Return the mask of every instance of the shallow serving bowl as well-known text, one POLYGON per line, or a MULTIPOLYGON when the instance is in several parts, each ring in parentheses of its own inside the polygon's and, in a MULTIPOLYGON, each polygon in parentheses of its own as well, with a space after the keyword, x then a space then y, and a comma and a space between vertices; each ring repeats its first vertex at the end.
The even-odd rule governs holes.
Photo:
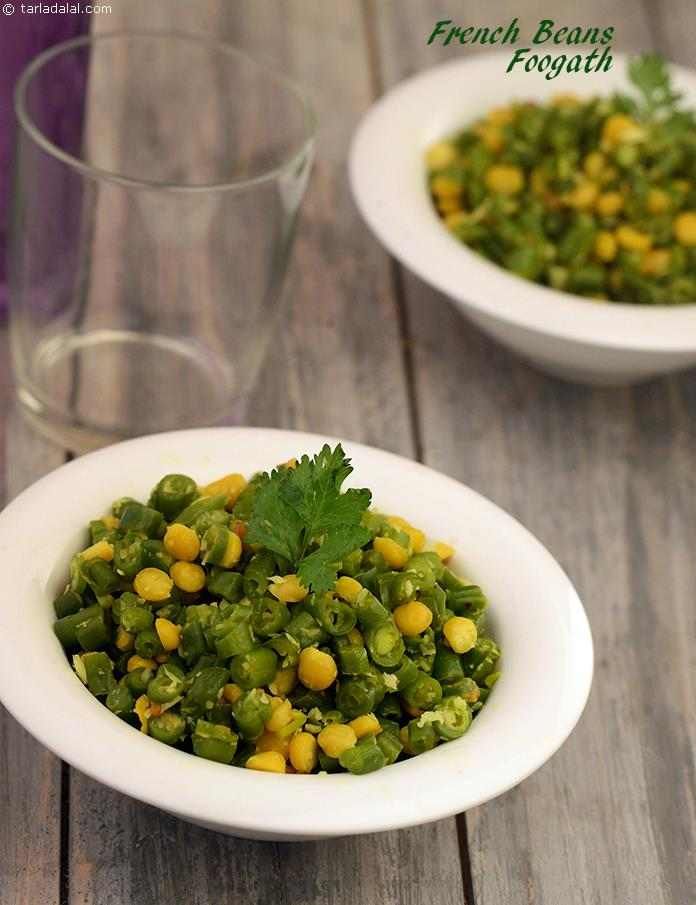
POLYGON ((181 470, 204 482, 233 470, 249 474, 300 453, 317 451, 327 438, 288 431, 218 428, 155 435, 115 445, 78 459, 52 472, 16 498, 0 515, 0 555, 6 587, 13 589, 0 606, 0 700, 24 727, 51 750, 84 773, 130 796, 212 829, 251 838, 296 840, 378 831, 427 822, 471 808, 511 788, 543 764, 568 736, 582 712, 590 688, 593 653, 587 618, 573 586, 549 553, 515 520, 470 489, 419 464, 351 442, 344 445, 356 468, 351 483, 372 488, 376 507, 411 518, 433 538, 448 541, 458 548, 454 566, 480 582, 491 597, 492 631, 504 649, 503 673, 487 704, 464 737, 418 757, 359 778, 351 775, 279 776, 217 764, 165 746, 118 720, 80 684, 52 632, 52 599, 65 583, 69 558, 84 540, 88 520, 107 510, 113 499, 125 495, 143 498, 164 473, 181 470))
MULTIPOLYGON (((350 155, 350 179, 356 202, 367 223, 390 252, 419 277, 447 295, 481 329, 545 371, 580 382, 613 385, 625 384, 696 365, 696 306, 647 306, 613 303, 599 304, 575 295, 543 287, 509 273, 468 248, 446 231, 434 208, 426 186, 424 156, 427 146, 467 125, 490 109, 517 99, 545 100, 557 93, 570 92, 583 96, 607 94, 628 88, 626 57, 614 53, 614 66, 607 74, 563 74, 549 81, 541 73, 505 72, 513 51, 469 56, 462 48, 462 58, 410 78, 380 99, 365 116, 354 138, 350 155)), ((696 107, 696 73, 672 66, 673 81, 689 106, 696 107)))

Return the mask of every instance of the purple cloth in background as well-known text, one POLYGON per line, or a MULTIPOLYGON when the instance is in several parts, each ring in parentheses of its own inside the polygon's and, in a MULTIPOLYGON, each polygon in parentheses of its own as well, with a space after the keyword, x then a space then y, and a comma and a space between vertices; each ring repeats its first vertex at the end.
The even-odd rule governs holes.
POLYGON ((6 258, 8 218, 11 188, 13 148, 15 136, 15 119, 13 97, 14 88, 17 78, 25 67, 38 53, 55 44, 87 32, 89 27, 89 14, 22 14, 17 3, 17 10, 12 17, 5 17, 0 23, 0 313, 4 313, 7 306, 6 258))

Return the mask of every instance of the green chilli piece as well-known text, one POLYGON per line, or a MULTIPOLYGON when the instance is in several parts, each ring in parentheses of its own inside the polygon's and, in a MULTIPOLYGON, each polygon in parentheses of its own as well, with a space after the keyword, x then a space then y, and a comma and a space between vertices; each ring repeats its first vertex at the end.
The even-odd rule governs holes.
POLYGON ((242 737, 247 740, 252 741, 259 737, 262 733, 266 722, 270 716, 272 711, 270 696, 258 688, 254 688, 241 697, 233 706, 232 713, 238 729, 242 737))
POLYGON ((267 685, 272 682, 277 672, 278 662, 277 654, 268 647, 256 647, 248 652, 235 656, 230 663, 230 671, 232 680, 244 690, 249 690, 267 685))
POLYGON ((397 666, 402 660, 405 650, 403 637, 391 618, 367 629, 365 633, 365 642, 373 662, 379 666, 386 668, 397 666))
POLYGON ((317 598, 313 594, 311 599, 305 603, 306 608, 314 617, 318 623, 330 636, 337 637, 345 635, 355 627, 357 620, 356 612, 352 607, 328 594, 324 594, 317 598))
POLYGON ((113 663, 107 654, 103 652, 86 652, 73 658, 74 669, 79 678, 88 688, 91 693, 96 696, 105 696, 116 687, 116 681, 113 674, 113 663))
POLYGON ((193 751, 198 756, 224 764, 230 764, 234 758, 238 741, 237 735, 228 727, 198 719, 192 738, 193 751))
POLYGON ((363 775, 382 768, 386 765, 387 760, 383 751, 373 736, 361 740, 355 745, 342 753, 338 758, 340 766, 354 775, 363 775))
POLYGON ((180 714, 168 710, 151 718, 148 722, 148 733, 152 738, 169 745, 174 745, 181 741, 185 734, 186 730, 186 722, 180 714))
POLYGON ((188 476, 180 474, 170 474, 163 477, 154 488, 150 496, 149 505, 163 514, 168 522, 174 521, 176 516, 198 497, 198 488, 196 482, 188 476))

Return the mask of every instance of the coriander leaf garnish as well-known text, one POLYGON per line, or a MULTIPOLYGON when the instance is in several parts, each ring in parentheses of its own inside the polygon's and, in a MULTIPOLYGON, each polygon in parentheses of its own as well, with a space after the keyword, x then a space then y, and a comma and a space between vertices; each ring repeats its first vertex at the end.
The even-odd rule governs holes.
POLYGON ((658 114, 667 114, 672 112, 681 96, 678 92, 672 90, 669 70, 665 61, 660 55, 648 53, 640 56, 630 61, 628 68, 629 77, 631 81, 641 93, 647 117, 651 118, 658 114))
POLYGON ((370 506, 371 495, 368 489, 340 491, 344 482, 353 469, 340 444, 333 450, 327 445, 312 459, 304 455, 294 468, 277 468, 259 487, 255 496, 247 537, 248 543, 257 543, 290 561, 304 585, 317 592, 329 590, 335 581, 338 565, 343 556, 368 542, 371 535, 361 524, 362 513, 370 506))

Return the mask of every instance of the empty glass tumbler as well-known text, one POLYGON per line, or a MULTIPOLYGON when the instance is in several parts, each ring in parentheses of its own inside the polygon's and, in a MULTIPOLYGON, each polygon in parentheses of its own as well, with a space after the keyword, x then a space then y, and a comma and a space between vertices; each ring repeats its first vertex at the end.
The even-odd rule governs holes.
POLYGON ((313 150, 313 120, 305 100, 290 82, 230 46, 200 37, 148 32, 107 34, 63 42, 35 59, 18 82, 16 100, 18 123, 10 260, 11 344, 19 404, 40 430, 76 450, 147 432, 231 421, 255 382, 280 306, 281 289, 298 208, 306 186, 313 150))

